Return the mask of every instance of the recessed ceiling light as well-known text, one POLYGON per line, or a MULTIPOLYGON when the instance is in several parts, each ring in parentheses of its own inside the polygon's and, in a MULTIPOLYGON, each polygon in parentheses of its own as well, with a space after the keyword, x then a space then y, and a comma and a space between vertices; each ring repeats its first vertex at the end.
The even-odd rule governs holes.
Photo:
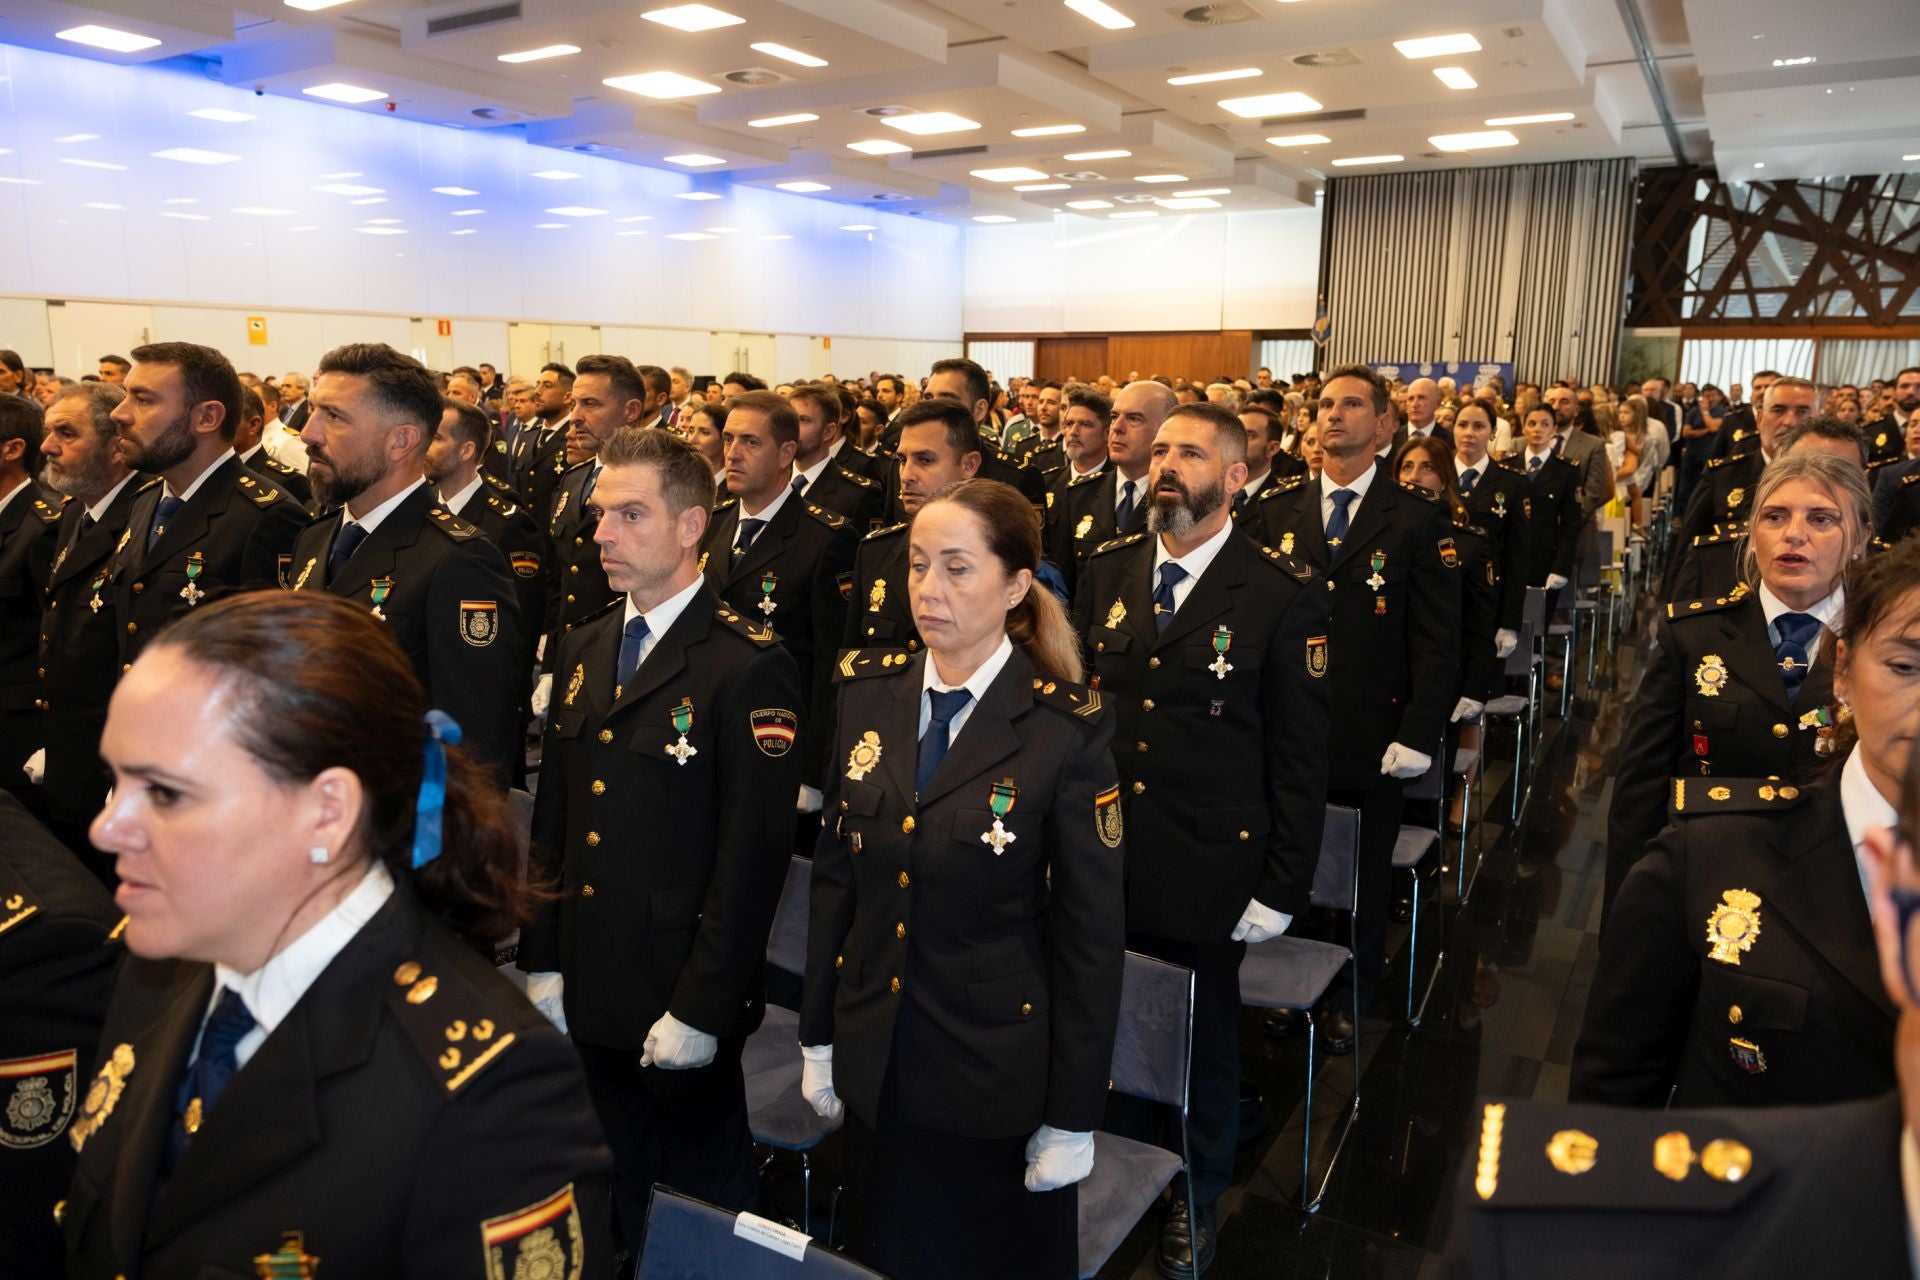
POLYGON ((1113 207, 1111 202, 1097 199, 1088 199, 1086 200, 1068 201, 1066 207, 1078 210, 1087 210, 1108 209, 1113 207))
POLYGON ((159 216, 179 220, 202 221, 210 220, 208 215, 170 210, 161 210, 159 216))
POLYGON ((357 232, 363 234, 384 236, 389 235, 402 235, 407 234, 406 230, 400 227, 363 225, 353 229, 357 232))
POLYGON ((1136 176, 1135 181, 1152 184, 1184 182, 1188 180, 1186 176, 1174 174, 1148 174, 1136 176))
POLYGON ((643 19, 689 33, 694 33, 745 23, 745 18, 699 3, 689 3, 646 11, 640 15, 643 19))
POLYGON ((254 120, 255 116, 249 113, 214 107, 208 107, 190 111, 185 114, 193 117, 223 123, 238 123, 254 120))
POLYGON ((305 11, 317 11, 336 6, 347 2, 347 0, 285 0, 287 7, 305 11))
POLYGON ((114 52, 129 53, 155 47, 162 43, 160 39, 93 24, 87 24, 56 32, 56 38, 114 52))
POLYGON ((848 148, 864 154, 877 156, 904 153, 913 150, 909 145, 887 139, 868 139, 847 144, 848 148))
POLYGON ((981 128, 979 123, 950 112, 933 111, 886 118, 881 121, 884 125, 918 136, 924 136, 966 131, 981 128))
POLYGON ((794 193, 805 194, 821 192, 831 190, 830 185, 811 181, 798 181, 776 184, 778 189, 794 193))
POLYGON ((388 202, 385 196, 369 196, 348 201, 349 205, 361 206, 375 205, 388 202))
POLYGON ((504 63, 515 64, 533 62, 556 57, 572 55, 581 52, 580 47, 569 44, 555 44, 537 48, 498 56, 497 60, 504 63))
POLYGON ((1012 136, 1019 138, 1028 138, 1077 134, 1085 132, 1086 126, 1077 124, 1056 125, 1022 128, 1011 130, 1012 136))
POLYGON ((670 71, 658 71, 609 78, 601 81, 606 86, 655 99, 672 99, 722 92, 719 86, 670 71))
POLYGON ((1132 154, 1130 150, 1122 149, 1112 149, 1110 150, 1088 151, 1065 154, 1063 158, 1068 161, 1091 161, 1108 159, 1129 158, 1132 154))
POLYGON ((1266 142, 1274 146, 1284 148, 1306 147, 1330 143, 1330 139, 1325 135, 1313 133, 1276 136, 1267 138, 1266 142))
POLYGON ((830 64, 824 59, 774 42, 758 42, 749 46, 754 50, 804 67, 819 68, 830 64))
POLYGON ((1575 118, 1575 112, 1554 112, 1529 115, 1490 118, 1483 122, 1490 127, 1510 126, 1568 121, 1575 118))
POLYGON ((249 206, 234 207, 231 211, 238 214, 266 217, 289 216, 297 212, 290 209, 266 206, 249 206))
POLYGON ((791 234, 781 233, 758 236, 757 238, 762 241, 775 241, 788 240, 792 238, 791 234))
POLYGON ((1385 154, 1342 158, 1333 160, 1331 164, 1336 167, 1345 167, 1375 165, 1402 162, 1405 156, 1396 154, 1385 154))
POLYGON ((452 211, 451 216, 460 217, 464 217, 475 216, 484 214, 486 210, 478 208, 471 208, 452 211))
POLYGON ((24 178, 7 175, 0 175, 0 183, 12 185, 43 185, 39 179, 24 178))
POLYGON ((666 238, 678 241, 703 241, 717 238, 707 232, 690 232, 671 233, 666 238))
POLYGON ((189 205, 196 204, 200 202, 199 198, 193 197, 175 197, 162 200, 162 204, 175 205, 189 205))
POLYGON ((1172 86, 1184 86, 1257 77, 1263 73, 1260 68, 1239 68, 1231 70, 1178 76, 1169 78, 1166 83, 1172 86))
POLYGON ((747 121, 749 127, 765 128, 818 121, 818 114, 803 112, 769 117, 747 121))
POLYGON ((550 208, 545 210, 548 214, 577 218, 583 218, 606 215, 609 211, 600 208, 573 205, 550 208))
POLYGON ((567 229, 570 224, 560 223, 543 223, 539 224, 533 224, 533 229, 551 230, 558 229, 567 229))
POLYGON ((1469 33, 1456 33, 1448 35, 1394 41, 1394 47, 1405 57, 1412 60, 1480 51, 1482 47, 1478 40, 1469 33))
POLYGON ((395 225, 401 224, 403 220, 395 218, 381 218, 379 219, 370 219, 366 220, 365 225, 372 226, 395 225))
POLYGON ((72 157, 60 157, 60 163, 72 166, 111 171, 125 171, 128 166, 115 163, 72 157))
POLYGON ((475 190, 457 186, 439 186, 431 189, 433 193, 459 197, 470 197, 480 194, 475 190))
POLYGON ((116 203, 102 202, 87 202, 82 204, 83 208, 108 211, 118 211, 123 209, 122 205, 116 203))
POLYGON ((318 224, 303 224, 289 227, 288 232, 302 232, 311 231, 319 229, 318 224))
POLYGON ((677 198, 693 201, 709 201, 721 199, 720 195, 716 193, 703 191, 691 191, 687 192, 676 193, 677 198))
POLYGON ((1752 167, 1757 170, 1766 168, 1764 162, 1754 162, 1752 167))
POLYGON ((241 157, 233 154, 188 147, 176 147, 150 153, 152 157, 186 163, 201 165, 219 165, 239 161, 241 157))
POLYGON ((1302 114, 1320 111, 1323 104, 1304 93, 1294 91, 1222 100, 1217 104, 1223 109, 1242 118, 1262 118, 1292 114, 1302 114))
POLYGON ((1902 162, 1909 162, 1920 161, 1920 153, 1902 155, 1902 162))
POLYGON ((838 229, 850 232, 871 232, 878 229, 873 225, 867 224, 849 224, 843 225, 838 229))
POLYGON ((663 157, 664 161, 685 167, 694 168, 710 167, 727 163, 723 158, 699 153, 686 153, 663 157))
POLYGON ((972 221, 987 224, 996 224, 1011 223, 1017 220, 1009 215, 994 214, 972 216, 972 221))
POLYGON ((1045 180, 1048 176, 1045 172, 1024 166, 1001 167, 971 170, 970 176, 992 182, 1028 182, 1045 180))
POLYGON ((1231 193, 1231 188, 1208 188, 1204 189, 1194 189, 1172 193, 1172 198, 1194 198, 1226 195, 1231 193))
POLYGON ((1206 197, 1187 197, 1185 198, 1170 198, 1157 201, 1161 208, 1172 210, 1187 210, 1223 207, 1220 201, 1206 197))
POLYGON ((96 133, 87 133, 83 132, 70 134, 53 139, 54 143, 65 144, 74 144, 89 141, 96 140, 101 136, 96 133))
POLYGON ((1128 210, 1108 214, 1109 219, 1116 220, 1154 218, 1159 217, 1158 210, 1128 210))
POLYGON ((1454 152, 1471 151, 1518 145, 1518 137, 1507 130, 1482 131, 1432 136, 1428 141, 1440 151, 1454 152))
POLYGON ((450 232, 450 235, 457 236, 465 236, 479 233, 476 228, 462 228, 450 232))
POLYGON ((651 215, 632 215, 618 218, 617 217, 616 222, 622 224, 627 224, 639 222, 650 221, 652 217, 651 215))
POLYGON ((1773 59, 1771 65, 1776 68, 1790 67, 1811 64, 1817 62, 1817 57, 1809 55, 1796 57, 1773 59))
POLYGON ((1032 192, 1062 190, 1071 189, 1071 184, 1062 182, 1047 182, 1045 183, 1030 183, 1017 185, 1012 188, 1017 192, 1032 192))
POLYGON ((1450 66, 1434 68, 1433 75, 1451 90, 1470 90, 1478 87, 1477 82, 1464 68, 1450 66))
POLYGON ((330 82, 305 88, 300 91, 305 95, 345 104, 362 104, 387 98, 386 91, 367 88, 339 82, 330 82))
POLYGON ((632 229, 618 232, 617 231, 616 236, 621 237, 644 236, 650 233, 643 229, 632 229))
POLYGON ((710 233, 717 235, 723 235, 736 234, 739 229, 727 226, 713 226, 705 229, 710 233))
POLYGON ((1135 25, 1134 21, 1101 0, 1064 0, 1066 6, 1104 28, 1111 30, 1121 30, 1131 28, 1135 25))
POLYGON ((364 176, 360 171, 343 171, 318 175, 322 181, 333 181, 358 178, 364 176))
POLYGON ((528 176, 553 181, 562 181, 576 179, 582 176, 576 172, 557 169, 547 169, 533 172, 528 176))

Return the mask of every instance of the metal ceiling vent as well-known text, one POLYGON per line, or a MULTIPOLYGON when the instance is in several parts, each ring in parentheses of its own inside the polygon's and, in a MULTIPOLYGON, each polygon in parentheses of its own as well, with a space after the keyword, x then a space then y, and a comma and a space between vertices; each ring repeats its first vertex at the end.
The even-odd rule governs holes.
POLYGON ((519 21, 522 16, 522 5, 517 2, 498 4, 487 7, 427 20, 426 33, 429 37, 490 25, 519 21))
POLYGON ((1165 11, 1186 26, 1200 28, 1223 26, 1253 20, 1260 15, 1243 0, 1223 0, 1223 2, 1190 7, 1176 6, 1165 11))
POLYGON ((914 114, 916 109, 901 105, 882 105, 857 109, 855 113, 879 119, 885 119, 914 114))
POLYGON ((794 82, 792 77, 765 67, 749 67, 726 72, 714 77, 729 84, 745 87, 763 87, 794 82))
POLYGON ((470 109, 470 114, 479 119, 494 123, 516 123, 530 118, 527 114, 514 109, 496 106, 484 106, 470 109))
POLYGON ((1343 48, 1313 52, 1294 56, 1289 60, 1296 65, 1309 68, 1333 68, 1359 65, 1361 60, 1351 50, 1343 48))

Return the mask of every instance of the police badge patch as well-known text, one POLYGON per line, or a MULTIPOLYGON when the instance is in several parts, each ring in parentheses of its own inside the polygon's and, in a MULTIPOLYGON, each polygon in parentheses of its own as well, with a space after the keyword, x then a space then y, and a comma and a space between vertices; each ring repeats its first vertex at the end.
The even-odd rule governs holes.
POLYGON ((537 553, 529 551, 517 551, 510 554, 509 559, 511 567, 516 576, 526 579, 531 579, 539 575, 541 567, 541 558, 537 553))
POLYGON ((516 1211, 483 1221, 480 1225, 488 1280, 518 1280, 522 1277, 540 1277, 545 1280, 579 1280, 584 1271, 584 1238, 571 1182, 548 1199, 516 1211))
POLYGON ((460 604, 459 630, 462 638, 473 647, 485 647, 491 644, 498 634, 498 603, 493 601, 477 601, 463 600, 460 604))
POLYGON ((1327 670, 1328 658, 1328 648, 1327 637, 1323 635, 1308 638, 1306 645, 1306 664, 1309 674, 1315 678, 1324 678, 1327 670))
POLYGON ((782 708, 765 708, 751 711, 749 717, 750 725, 756 747, 766 756, 778 758, 791 750, 797 736, 797 717, 793 711, 782 708))
POLYGON ((1120 789, 1117 783, 1094 796, 1096 831, 1102 843, 1109 848, 1119 848, 1123 837, 1123 821, 1120 804, 1120 789))
POLYGON ((0 1095, 5 1097, 4 1112, 0 1114, 0 1146, 16 1149, 29 1149, 49 1142, 63 1134, 75 1108, 77 1051, 69 1050, 33 1057, 0 1062, 0 1095))

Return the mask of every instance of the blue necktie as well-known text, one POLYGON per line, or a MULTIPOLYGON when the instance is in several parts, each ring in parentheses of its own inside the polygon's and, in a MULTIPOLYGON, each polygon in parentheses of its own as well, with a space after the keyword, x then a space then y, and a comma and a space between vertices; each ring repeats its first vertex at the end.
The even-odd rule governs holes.
POLYGON ((1779 615, 1772 625, 1779 639, 1773 649, 1779 661, 1789 704, 1793 704, 1811 665, 1808 646, 1818 634, 1821 624, 1816 618, 1804 613, 1790 612, 1779 615))
POLYGON ((1160 582, 1153 593, 1156 633, 1163 633, 1170 624, 1175 611, 1174 587, 1189 576, 1186 570, 1175 562, 1169 561, 1160 566, 1159 572, 1160 582))
POLYGON ((763 519, 747 518, 739 522, 736 541, 733 551, 733 559, 736 561, 744 555, 767 522, 763 519))
POLYGON ((1330 546, 1337 546, 1345 537, 1349 529, 1349 507, 1358 496, 1355 491, 1347 488, 1338 488, 1328 495, 1334 505, 1335 509, 1325 528, 1325 535, 1330 546))
POLYGON ((1116 526, 1121 533, 1125 532, 1135 508, 1136 480, 1126 480, 1123 484, 1123 497, 1116 510, 1116 526))
POLYGON ((368 536, 368 530, 357 522, 347 521, 336 537, 329 557, 328 576, 329 582, 339 575, 355 551, 368 536))
POLYGON ((590 471, 582 492, 580 504, 584 509, 590 502, 593 494, 600 467, 596 464, 590 471))
POLYGON ((916 795, 926 791, 950 745, 950 723, 973 697, 966 688, 950 691, 930 691, 931 714, 928 726, 920 741, 916 774, 916 795))
POLYGON ((146 545, 150 549, 163 533, 166 525, 184 504, 184 500, 175 496, 162 495, 157 505, 146 545))
POLYGON ((174 1122, 169 1130, 165 1172, 170 1173, 184 1154, 192 1136, 187 1127, 190 1121, 196 1131, 238 1069, 236 1045, 257 1025, 238 992, 223 988, 205 1025, 197 1055, 175 1093, 174 1122), (200 1105, 196 1110, 192 1105, 196 1099, 200 1105))
POLYGON ((1542 456, 1537 455, 1530 457, 1528 465, 1528 475, 1530 480, 1536 477, 1542 466, 1544 460, 1542 456))
POLYGON ((808 479, 804 472, 794 474, 791 486, 793 493, 797 496, 803 495, 808 487, 808 479))
POLYGON ((623 688, 631 681, 641 660, 641 648, 649 634, 649 627, 644 616, 636 616, 624 626, 616 671, 616 687, 623 688))
POLYGON ((1459 484, 1460 495, 1463 499, 1471 494, 1477 482, 1480 473, 1476 470, 1469 469, 1461 472, 1459 484))

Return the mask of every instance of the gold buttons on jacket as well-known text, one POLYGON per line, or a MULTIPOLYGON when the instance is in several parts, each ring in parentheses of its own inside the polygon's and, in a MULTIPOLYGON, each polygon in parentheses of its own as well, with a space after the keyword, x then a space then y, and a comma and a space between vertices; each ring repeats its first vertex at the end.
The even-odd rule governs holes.
POLYGON ((127 632, 130 634, 137 633, 138 628, 136 623, 129 622, 126 627, 127 632))
POLYGON ((577 535, 574 541, 574 546, 584 546, 584 538, 577 535))
POLYGON ((586 844, 590 847, 597 847, 601 842, 601 838, 598 832, 589 831, 586 836, 586 844))
POLYGON ((133 592, 136 594, 141 594, 144 590, 144 582, 137 582, 133 584, 133 592))
POLYGON ((566 602, 570 604, 575 602, 575 596, 571 593, 566 596, 566 602))
POLYGON ((611 730, 603 729, 597 735, 599 741, 603 744, 611 743, 613 736, 611 730))
POLYGON ((904 833, 912 833, 915 829, 915 819, 911 814, 903 818, 901 828, 904 833))
POLYGON ((899 978, 895 977, 890 980, 890 989, 891 993, 898 994, 901 989, 901 984, 899 978))
POLYGON ((590 897, 595 896, 595 888, 590 884, 583 884, 581 890, 581 896, 586 897, 590 897))
POLYGON ((898 874, 897 881, 900 888, 904 889, 909 887, 910 883, 910 878, 907 872, 902 871, 898 874))
POLYGON ((1734 1025, 1738 1025, 1742 1023, 1744 1018, 1744 1014, 1742 1008, 1736 1004, 1729 1007, 1727 1016, 1730 1023, 1734 1025))
POLYGON ((1149 658, 1148 665, 1150 669, 1158 669, 1161 664, 1161 660, 1156 656, 1149 658))
POLYGON ((1136 750, 1140 753, 1144 753, 1148 751, 1148 744, 1143 741, 1136 742, 1136 750))
POLYGON ((1033 1008, 1031 1004, 1023 1002, 1020 1008, 1020 1016, 1026 1017, 1031 1015, 1033 1008))
POLYGON ((1147 790, 1143 781, 1135 781, 1132 785, 1132 790, 1135 795, 1142 794, 1147 790))
POLYGON ((844 955, 837 955, 834 962, 836 971, 844 966, 844 955))
POLYGON ((897 922, 896 927, 896 939, 903 939, 906 935, 906 927, 903 922, 897 922))
POLYGON ((1248 831, 1242 830, 1238 832, 1238 839, 1244 842, 1250 839, 1250 835, 1248 831))
POLYGON ((393 975, 393 980, 396 986, 403 987, 408 987, 418 980, 422 972, 422 968, 417 962, 407 961, 398 966, 393 975))
POLYGON ((1777 739, 1782 739, 1788 736, 1788 727, 1783 723, 1777 723, 1772 726, 1772 734, 1777 739))
POLYGON ((1155 709, 1155 704, 1153 700, 1149 698, 1142 701, 1142 710, 1150 712, 1155 709))
MULTIPOLYGON (((577 575, 580 571, 580 567, 576 564, 569 566, 569 573, 577 575)), ((570 600, 573 597, 569 597, 570 600)))
POLYGON ((595 779, 591 784, 590 789, 591 793, 596 796, 604 795, 606 789, 606 785, 603 780, 595 779))

